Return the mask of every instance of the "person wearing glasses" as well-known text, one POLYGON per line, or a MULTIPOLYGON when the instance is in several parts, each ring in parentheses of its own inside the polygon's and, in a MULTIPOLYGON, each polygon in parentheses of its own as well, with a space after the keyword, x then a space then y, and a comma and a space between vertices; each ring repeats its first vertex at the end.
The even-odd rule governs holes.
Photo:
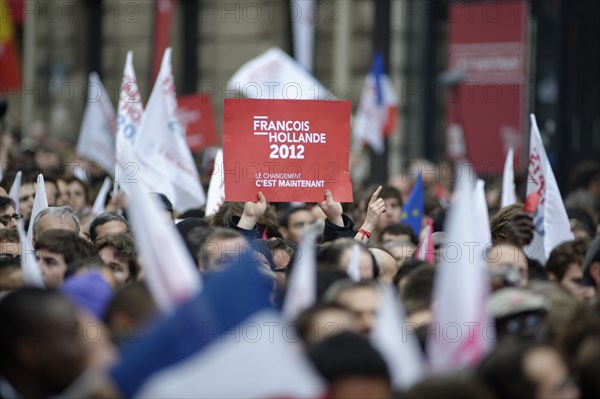
POLYGON ((15 209, 15 205, 12 199, 8 197, 0 197, 0 228, 16 229, 18 220, 22 218, 22 215, 16 213, 15 209))

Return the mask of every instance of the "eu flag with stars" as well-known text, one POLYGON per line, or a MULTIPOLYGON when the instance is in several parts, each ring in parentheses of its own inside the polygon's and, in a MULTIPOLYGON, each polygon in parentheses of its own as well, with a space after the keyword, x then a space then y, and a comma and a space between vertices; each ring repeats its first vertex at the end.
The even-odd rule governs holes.
POLYGON ((417 177, 416 183, 411 192, 403 208, 400 221, 405 224, 411 227, 417 236, 419 237, 422 222, 424 197, 422 177, 421 172, 417 177))

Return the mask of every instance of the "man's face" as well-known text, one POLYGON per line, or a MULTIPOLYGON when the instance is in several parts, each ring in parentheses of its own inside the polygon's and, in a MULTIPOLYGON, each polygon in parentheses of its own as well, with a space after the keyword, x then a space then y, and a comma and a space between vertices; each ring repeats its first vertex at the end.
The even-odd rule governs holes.
POLYGON ((288 222, 286 238, 287 239, 295 243, 299 243, 302 235, 304 232, 315 220, 314 216, 307 210, 299 210, 290 215, 288 222))
POLYGON ((509 266, 518 270, 519 275, 520 287, 525 287, 528 283, 528 268, 526 256, 522 250, 513 246, 500 244, 491 248, 487 256, 488 266, 491 272, 500 270, 500 268, 509 266))
POLYGON ((368 337, 376 321, 376 314, 379 304, 379 297, 375 287, 357 287, 344 290, 339 294, 337 299, 339 303, 345 306, 354 312, 359 317, 359 330, 362 335, 368 337))
POLYGON ((390 225, 395 224, 400 222, 402 209, 400 205, 400 201, 396 198, 386 198, 384 200, 386 212, 381 215, 378 222, 377 226, 377 230, 380 231, 384 228, 390 225))
POLYGON ((122 222, 117 220, 113 220, 108 222, 101 225, 95 227, 96 233, 96 241, 108 235, 123 233, 127 232, 127 226, 122 222))
POLYGON ((205 272, 221 270, 228 261, 238 261, 247 249, 247 242, 243 237, 232 238, 216 240, 207 244, 208 260, 208 265, 201 265, 201 270, 205 272))
POLYGON ((405 234, 394 235, 386 232, 381 237, 381 244, 385 244, 391 241, 411 242, 411 239, 409 235, 405 234))
POLYGON ((26 183, 21 186, 19 192, 19 209, 25 220, 29 220, 31 216, 32 209, 35 196, 35 183, 26 183))
POLYGON ((39 264, 44 280, 46 287, 51 288, 59 288, 63 283, 64 279, 64 275, 67 269, 67 265, 62 254, 60 254, 43 249, 36 250, 36 256, 39 260, 39 264))
POLYGON ((13 217, 16 213, 14 208, 10 205, 9 205, 2 211, 0 211, 0 224, 1 224, 7 228, 12 229, 16 229, 17 225, 17 219, 13 218, 13 217))
POLYGON ((127 263, 117 258, 114 248, 106 246, 99 251, 99 255, 101 258, 111 271, 117 284, 117 287, 122 287, 128 282, 130 275, 129 271, 129 267, 127 263))
POLYGON ((593 299, 595 295, 594 287, 585 286, 583 283, 583 270, 580 264, 576 263, 571 263, 568 268, 560 283, 564 287, 576 298, 581 301, 587 301, 593 299))
POLYGON ((39 221, 36 236, 41 234, 47 230, 54 229, 59 229, 68 230, 77 233, 77 226, 74 220, 70 217, 60 217, 52 215, 44 215, 39 221))

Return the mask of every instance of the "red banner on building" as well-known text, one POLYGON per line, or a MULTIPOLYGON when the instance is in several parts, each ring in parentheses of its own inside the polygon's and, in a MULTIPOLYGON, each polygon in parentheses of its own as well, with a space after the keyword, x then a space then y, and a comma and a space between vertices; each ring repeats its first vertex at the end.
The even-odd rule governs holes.
POLYGON ((525 105, 524 90, 526 83, 526 4, 524 0, 490 2, 454 3, 449 6, 449 62, 449 69, 456 78, 447 89, 447 156, 455 160, 467 157, 479 175, 497 176, 502 174, 504 159, 509 148, 514 148, 515 167, 520 166, 525 148, 525 105))
POLYGON ((258 192, 262 191, 269 202, 316 202, 324 200, 324 192, 328 189, 332 191, 335 200, 341 202, 353 202, 349 168, 350 122, 351 103, 347 101, 311 101, 226 99, 224 109, 223 136, 225 189, 226 201, 256 201, 258 192))
POLYGON ((152 77, 151 82, 155 81, 161 66, 162 57, 167 47, 169 47, 169 39, 170 29, 173 12, 175 8, 175 0, 156 0, 155 7, 155 17, 153 33, 152 60, 152 77))
POLYGON ((217 144, 217 139, 213 107, 210 98, 203 95, 198 94, 192 95, 182 96, 178 98, 178 114, 179 120, 186 132, 186 140, 189 147, 192 152, 198 152, 206 148, 217 144))

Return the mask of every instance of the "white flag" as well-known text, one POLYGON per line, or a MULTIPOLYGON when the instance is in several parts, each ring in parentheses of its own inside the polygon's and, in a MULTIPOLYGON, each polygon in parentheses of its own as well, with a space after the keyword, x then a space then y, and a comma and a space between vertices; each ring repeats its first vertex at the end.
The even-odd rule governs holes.
POLYGON ((515 186, 514 177, 513 148, 510 148, 507 153, 505 162, 504 167, 502 185, 501 208, 517 203, 516 202, 515 186))
POLYGON ((484 251, 491 245, 492 241, 490 225, 489 219, 489 215, 485 193, 485 183, 482 179, 478 179, 475 186, 473 202, 472 218, 477 230, 477 236, 479 240, 480 246, 478 247, 478 251, 484 251))
POLYGON ((335 99, 334 95, 322 85, 306 70, 296 62, 286 53, 278 48, 272 48, 261 55, 243 65, 227 83, 227 89, 239 92, 246 98, 261 99, 289 99, 296 100, 307 99, 311 100, 326 99, 331 100, 335 99))
POLYGON ((19 220, 17 227, 20 243, 21 241, 21 266, 23 281, 25 286, 29 286, 43 288, 45 287, 43 276, 40 269, 39 264, 36 260, 35 252, 30 242, 26 237, 22 220, 19 220))
POLYGON ((388 286, 379 287, 380 301, 376 322, 371 334, 371 342, 384 358, 389 368, 392 379, 392 385, 395 390, 402 391, 407 389, 422 379, 426 372, 425 362, 413 329, 405 325, 405 312, 392 288, 388 286))
POLYGON ((433 292, 433 319, 430 329, 435 332, 428 335, 427 347, 429 363, 432 371, 436 373, 452 372, 459 369, 476 365, 492 347, 495 340, 495 328, 492 319, 487 312, 486 305, 489 292, 489 277, 480 241, 479 233, 473 213, 473 186, 469 181, 473 174, 470 166, 463 166, 460 172, 445 228, 447 239, 442 250, 441 259, 437 267, 433 292))
POLYGON ((40 212, 48 207, 48 203, 44 180, 43 175, 39 174, 37 178, 36 190, 35 195, 33 206, 27 233, 27 241, 28 247, 33 248, 32 240, 33 236, 33 229, 34 221, 36 217, 40 212))
POLYGON ((77 154, 87 159, 94 161, 106 171, 111 172, 115 162, 115 144, 116 118, 114 109, 108 94, 99 77, 96 72, 91 72, 89 78, 87 98, 87 102, 79 134, 78 144, 76 150, 77 154))
POLYGON ((351 258, 346 272, 349 277, 352 281, 358 282, 361 280, 360 265, 360 249, 359 245, 355 243, 352 248, 351 258))
POLYGON ((315 241, 317 236, 317 227, 313 226, 306 230, 302 236, 295 263, 290 274, 287 286, 286 294, 282 310, 282 315, 285 319, 290 321, 295 319, 300 313, 316 303, 317 295, 316 245, 315 241))
POLYGON ((213 174, 212 174, 208 190, 205 216, 210 216, 216 213, 224 202, 225 198, 224 182, 223 155, 223 150, 219 149, 215 157, 213 165, 213 174))
POLYGON ((135 145, 135 151, 140 162, 140 172, 143 180, 152 184, 151 190, 163 193, 170 199, 175 209, 180 212, 205 205, 206 199, 194 160, 185 138, 185 132, 178 120, 176 95, 171 66, 171 48, 167 48, 164 55, 159 73, 144 113, 139 131, 139 136, 135 145))
MULTIPOLYGON (((144 112, 144 108, 137 82, 136 75, 133 65, 133 55, 130 50, 127 54, 120 91, 117 112, 116 155, 116 160, 121 167, 115 167, 115 176, 113 190, 113 197, 116 197, 118 190, 118 185, 122 183, 142 183, 148 190, 152 190, 152 182, 146 181, 146 177, 141 167, 134 149, 136 143, 141 122, 144 112)), ((129 195, 127 189, 130 185, 122 184, 124 192, 129 195)))
POLYGON ((131 220, 132 229, 140 248, 140 254, 144 262, 145 279, 150 292, 160 309, 164 312, 169 312, 201 290, 201 277, 180 236, 174 228, 165 217, 157 201, 139 184, 126 183, 131 194, 131 200, 128 207, 128 214, 131 220))
POLYGON ((18 171, 14 179, 8 194, 9 198, 10 198, 14 201, 15 205, 15 211, 18 215, 19 211, 19 193, 21 185, 22 179, 22 172, 18 171))
POLYGON ((316 10, 314 0, 291 0, 290 5, 290 9, 292 21, 292 29, 293 35, 294 53, 296 61, 309 72, 312 72, 313 68, 315 17, 316 10))
POLYGON ((532 242, 524 249, 528 256, 536 259, 544 265, 554 247, 562 243, 574 239, 565 207, 554 175, 550 164, 548 160, 535 117, 531 113, 531 123, 530 146, 527 183, 527 196, 533 193, 538 193, 540 197, 536 211, 533 216, 533 221, 536 228, 532 242))
POLYGON ((107 176, 104 181, 99 191, 94 203, 91 211, 94 216, 97 216, 104 212, 105 210, 106 199, 111 187, 111 179, 107 176))

